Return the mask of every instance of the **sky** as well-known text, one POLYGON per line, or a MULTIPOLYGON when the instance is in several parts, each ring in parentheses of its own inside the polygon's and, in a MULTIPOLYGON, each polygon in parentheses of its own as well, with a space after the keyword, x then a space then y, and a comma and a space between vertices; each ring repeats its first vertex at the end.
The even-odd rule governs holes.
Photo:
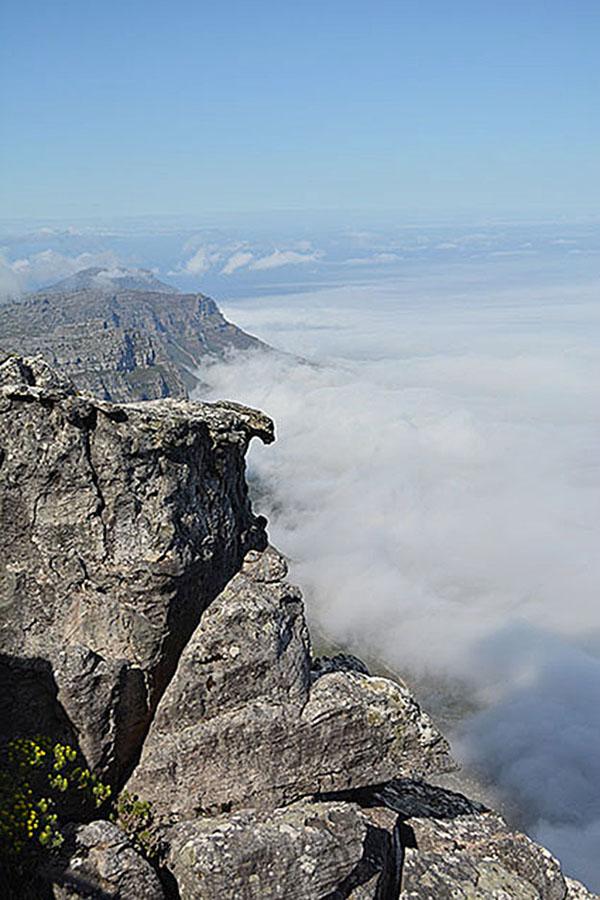
POLYGON ((428 213, 588 214, 597 211, 600 199, 600 53, 600 5, 594 0, 483 3, 478 0, 356 2, 352 0, 222 2, 136 0, 81 3, 73 0, 5 0, 0 15, 1 166, 0 204, 4 217, 67 217, 281 210, 364 209, 428 213))

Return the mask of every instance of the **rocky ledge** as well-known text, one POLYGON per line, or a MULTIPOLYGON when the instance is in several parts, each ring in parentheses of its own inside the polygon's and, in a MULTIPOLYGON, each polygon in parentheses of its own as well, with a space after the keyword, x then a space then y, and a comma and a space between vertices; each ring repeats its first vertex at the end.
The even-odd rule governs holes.
POLYGON ((369 675, 364 665, 352 657, 313 659, 300 590, 288 583, 286 559, 266 542, 265 521, 251 513, 244 472, 244 455, 251 437, 273 440, 273 423, 260 413, 231 403, 205 404, 176 401, 113 405, 78 393, 39 359, 11 358, 0 367, 0 499, 2 739, 33 731, 70 737, 92 768, 114 785, 153 803, 161 852, 149 862, 116 823, 103 820, 68 823, 65 843, 40 876, 39 897, 210 900, 253 898, 388 900, 489 900, 588 900, 594 896, 562 875, 558 861, 524 835, 511 830, 498 815, 460 795, 426 783, 429 777, 453 767, 448 744, 404 684, 369 675))

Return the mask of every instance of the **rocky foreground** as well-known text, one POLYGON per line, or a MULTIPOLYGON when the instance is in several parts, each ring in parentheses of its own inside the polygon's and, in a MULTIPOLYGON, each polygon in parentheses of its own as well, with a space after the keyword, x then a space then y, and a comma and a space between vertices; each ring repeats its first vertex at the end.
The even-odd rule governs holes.
POLYGON ((247 494, 244 457, 251 438, 273 441, 273 424, 263 414, 231 403, 204 404, 180 400, 114 404, 79 393, 41 359, 9 358, 0 367, 0 655, 2 739, 40 731, 71 741, 105 780, 151 801, 160 828, 161 854, 150 863, 116 824, 102 819, 68 824, 68 840, 40 877, 39 897, 212 900, 254 898, 389 900, 490 900, 588 900, 594 896, 564 876, 552 854, 507 826, 500 816, 460 795, 428 784, 427 778, 454 766, 447 743, 404 684, 370 675, 356 658, 313 659, 300 591, 288 583, 285 558, 268 544, 264 519, 253 514, 247 494))

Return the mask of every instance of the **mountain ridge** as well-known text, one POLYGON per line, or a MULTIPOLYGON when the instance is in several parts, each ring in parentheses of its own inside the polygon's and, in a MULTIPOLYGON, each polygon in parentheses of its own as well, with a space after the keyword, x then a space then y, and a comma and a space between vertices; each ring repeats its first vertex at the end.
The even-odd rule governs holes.
POLYGON ((151 270, 143 268, 131 269, 117 266, 112 268, 96 266, 83 269, 46 287, 36 290, 34 294, 58 293, 83 290, 94 290, 151 291, 165 293, 179 293, 179 289, 157 279, 151 270))
POLYGON ((39 355, 70 378, 76 387, 102 399, 113 401, 148 400, 170 397, 187 397, 201 382, 197 372, 200 366, 210 361, 223 359, 237 352, 272 350, 267 345, 227 320, 214 300, 201 293, 182 293, 159 281, 146 270, 115 270, 89 268, 52 286, 23 296, 20 300, 0 306, 0 333, 5 351, 30 356, 39 355))

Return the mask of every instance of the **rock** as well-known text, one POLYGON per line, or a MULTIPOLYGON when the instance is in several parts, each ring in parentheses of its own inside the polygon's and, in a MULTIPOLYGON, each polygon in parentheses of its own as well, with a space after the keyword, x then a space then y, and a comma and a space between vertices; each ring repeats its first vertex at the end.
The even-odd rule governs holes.
POLYGON ((582 884, 574 879, 566 877, 565 880, 567 887, 567 894, 565 900, 599 900, 599 895, 591 892, 582 884))
POLYGON ((341 671, 356 671, 366 675, 370 674, 368 668, 364 662, 352 654, 340 653, 332 657, 325 656, 314 659, 311 668, 311 674, 314 681, 326 673, 341 671))
POLYGON ((51 896, 57 900, 71 900, 75 898, 89 898, 95 900, 164 900, 165 895, 158 876, 150 864, 134 849, 126 835, 115 825, 106 821, 97 821, 72 828, 67 841, 69 852, 60 869, 51 872, 52 883, 51 896))
POLYGON ((171 831, 168 864, 176 879, 182 900, 269 900, 274 897, 289 900, 314 900, 318 898, 359 897, 351 888, 367 881, 374 885, 382 877, 381 870, 388 862, 387 834, 381 840, 357 806, 345 803, 300 803, 265 814, 254 811, 241 812, 226 818, 202 818, 178 825, 171 831))
POLYGON ((273 425, 263 414, 232 403, 208 404, 170 400, 118 406, 80 395, 42 361, 9 357, 0 367, 0 648, 8 672, 10 658, 49 661, 57 690, 56 700, 79 736, 80 746, 90 764, 103 773, 122 774, 137 753, 153 709, 174 670, 181 651, 205 609, 240 566, 248 549, 265 547, 264 520, 253 516, 247 494, 244 456, 251 437, 273 441, 273 425))
POLYGON ((51 663, 45 659, 33 657, 16 657, 0 654, 0 734, 3 742, 22 736, 41 734, 55 735, 71 745, 77 742, 76 735, 71 723, 58 699, 58 688, 51 663))
POLYGON ((456 793, 412 779, 399 779, 379 788, 371 788, 339 794, 317 802, 303 801, 270 812, 244 811, 217 818, 203 817, 176 825, 169 834, 168 864, 178 883, 182 900, 212 900, 216 898, 305 898, 309 900, 386 900, 393 897, 408 900, 592 900, 596 897, 577 882, 563 877, 559 864, 549 852, 518 832, 513 832, 498 815, 456 793))
POLYGON ((182 294, 157 280, 148 272, 92 268, 79 273, 52 287, 0 306, 0 332, 5 350, 28 356, 40 355, 71 379, 78 389, 88 391, 101 399, 116 401, 158 399, 164 397, 184 397, 199 384, 196 371, 200 364, 212 359, 220 359, 234 351, 271 349, 226 320, 213 300, 201 294, 182 294))
POLYGON ((271 548, 261 555, 251 553, 243 568, 205 612, 160 703, 128 789, 143 796, 151 794, 158 812, 186 818, 201 813, 279 806, 309 795, 381 783, 397 776, 445 771, 452 765, 447 744, 404 685, 356 671, 332 671, 322 675, 311 686, 309 644, 300 591, 284 581, 285 563, 271 548))
POLYGON ((490 900, 565 900, 567 887, 558 861, 547 851, 522 834, 512 831, 500 816, 458 794, 420 782, 400 780, 375 793, 371 802, 381 802, 400 815, 401 823, 400 831, 403 855, 401 900, 453 900, 457 897, 490 900))

